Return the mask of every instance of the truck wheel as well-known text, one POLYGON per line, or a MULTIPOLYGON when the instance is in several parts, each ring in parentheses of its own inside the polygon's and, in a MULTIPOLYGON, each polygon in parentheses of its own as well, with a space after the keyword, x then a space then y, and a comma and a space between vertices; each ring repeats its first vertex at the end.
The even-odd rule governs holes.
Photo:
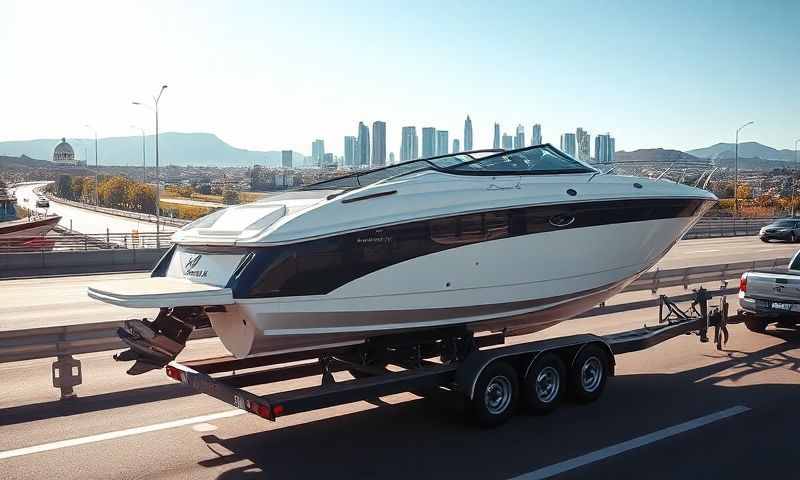
POLYGON ((763 333, 766 329, 768 322, 764 319, 755 316, 749 315, 745 317, 744 322, 747 329, 753 332, 758 333, 763 333))
POLYGON ((528 370, 523 383, 525 404, 531 412, 537 414, 547 414, 557 408, 563 396, 566 382, 566 367, 560 357, 552 353, 545 353, 538 357, 528 370))
POLYGON ((472 414, 477 422, 481 427, 488 428, 498 426, 505 422, 512 416, 518 395, 518 377, 516 372, 507 362, 495 361, 485 368, 478 378, 471 403, 472 414))
POLYGON ((765 238, 760 238, 761 241, 765 243, 769 243, 769 239, 765 238))
POLYGON ((789 240, 790 243, 796 243, 796 237, 794 233, 792 233, 789 240))
POLYGON ((600 397, 604 389, 610 370, 610 360, 606 351, 596 345, 589 345, 584 348, 580 352, 573 363, 570 373, 570 381, 571 393, 576 400, 581 403, 587 403, 595 400, 600 397))

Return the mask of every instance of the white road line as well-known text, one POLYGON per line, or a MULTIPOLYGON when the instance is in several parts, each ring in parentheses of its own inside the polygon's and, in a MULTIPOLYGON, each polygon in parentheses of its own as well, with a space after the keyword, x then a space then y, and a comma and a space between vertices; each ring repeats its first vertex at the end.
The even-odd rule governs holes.
POLYGON ((207 422, 219 419, 232 417, 247 413, 245 410, 231 410, 222 412, 155 424, 82 437, 49 443, 12 450, 0 451, 0 460, 81 445, 93 443, 130 436, 167 429, 207 422))
POLYGON ((722 251, 719 249, 711 249, 709 250, 701 250, 685 252, 688 253, 709 253, 722 251))
POLYGON ((750 410, 747 406, 736 406, 673 426, 614 445, 562 462, 545 467, 513 478, 512 480, 535 480, 548 478, 637 448, 677 435, 750 410))

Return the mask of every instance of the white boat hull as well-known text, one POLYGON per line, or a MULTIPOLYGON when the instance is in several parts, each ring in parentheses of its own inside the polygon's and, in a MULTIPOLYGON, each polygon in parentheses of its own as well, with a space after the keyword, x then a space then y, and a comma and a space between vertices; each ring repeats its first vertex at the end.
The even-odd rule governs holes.
POLYGON ((373 336, 410 330, 465 325, 475 331, 505 329, 508 335, 527 333, 545 328, 567 319, 608 299, 657 262, 695 221, 695 216, 595 226, 577 231, 558 231, 508 238, 468 245, 412 259, 371 273, 346 284, 325 295, 248 299, 237 299, 222 312, 208 313, 213 327, 226 347, 237 357, 295 350, 345 342, 358 342, 373 336), (591 257, 585 252, 599 252, 591 257))

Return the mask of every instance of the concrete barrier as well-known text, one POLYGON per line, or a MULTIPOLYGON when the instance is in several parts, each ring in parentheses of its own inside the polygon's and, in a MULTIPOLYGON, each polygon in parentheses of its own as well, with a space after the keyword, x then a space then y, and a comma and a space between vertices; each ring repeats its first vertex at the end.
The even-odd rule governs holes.
POLYGON ((167 249, 146 248, 148 249, 120 249, 77 251, 47 251, 31 253, 6 253, 0 254, 0 278, 41 276, 46 275, 59 275, 124 271, 143 271, 150 270, 167 249))

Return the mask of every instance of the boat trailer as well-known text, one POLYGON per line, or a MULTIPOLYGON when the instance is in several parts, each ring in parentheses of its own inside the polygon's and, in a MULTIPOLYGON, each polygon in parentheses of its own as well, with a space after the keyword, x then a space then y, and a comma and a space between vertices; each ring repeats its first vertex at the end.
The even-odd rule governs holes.
POLYGON ((423 395, 433 389, 450 391, 463 400, 479 425, 486 427, 499 425, 509 418, 520 402, 536 413, 552 412, 566 396, 584 404, 599 398, 609 377, 614 375, 614 356, 649 348, 680 335, 697 335, 702 343, 709 342, 709 329, 714 328, 713 340, 720 350, 730 337, 727 329, 728 305, 723 294, 719 305, 709 309, 710 294, 705 288, 698 288, 688 308, 682 309, 665 295, 660 295, 659 324, 603 336, 583 334, 505 345, 505 332, 476 335, 462 328, 405 333, 373 338, 360 345, 332 349, 240 358, 226 357, 184 362, 171 361, 166 367, 166 373, 171 378, 238 408, 272 421, 277 417, 404 392, 412 392, 423 395), (306 377, 320 375, 320 385, 258 396, 244 388, 306 377), (353 379, 336 381, 334 373, 348 371, 353 379))

